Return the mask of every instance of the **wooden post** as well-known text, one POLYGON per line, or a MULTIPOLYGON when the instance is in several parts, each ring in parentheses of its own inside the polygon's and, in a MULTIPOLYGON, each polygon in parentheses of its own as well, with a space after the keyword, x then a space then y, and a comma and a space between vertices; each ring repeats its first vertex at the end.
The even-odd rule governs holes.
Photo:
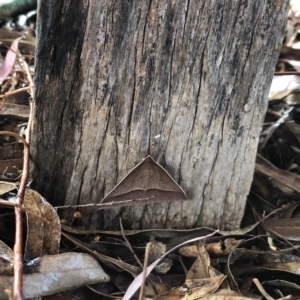
MULTIPOLYGON (((34 187, 54 205, 97 203, 135 166, 150 152, 153 158, 165 168, 186 193, 189 198, 187 202, 162 203, 98 211, 94 209, 82 209, 84 226, 91 228, 118 228, 117 218, 120 214, 127 228, 190 228, 196 226, 208 226, 223 229, 234 229, 239 227, 253 175, 257 144, 267 105, 267 96, 284 34, 289 0, 257 1, 244 0, 222 1, 156 0, 76 1, 47 0, 39 7, 37 61, 35 80, 36 88, 36 99, 32 143, 32 154, 34 187)), ((66 215, 71 218, 70 209, 66 215)))

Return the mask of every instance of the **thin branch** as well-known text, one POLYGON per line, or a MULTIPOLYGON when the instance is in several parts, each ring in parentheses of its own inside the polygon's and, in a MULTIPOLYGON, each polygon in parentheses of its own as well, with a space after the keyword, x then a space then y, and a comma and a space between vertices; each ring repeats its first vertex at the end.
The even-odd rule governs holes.
POLYGON ((148 244, 147 242, 145 253, 144 261, 143 274, 142 283, 140 289, 139 300, 143 300, 144 299, 143 297, 145 284, 147 269, 148 265, 149 257, 151 242, 149 242, 148 244))
POLYGON ((32 87, 28 86, 26 87, 25 87, 12 91, 5 93, 1 95, 0 94, 0 98, 4 98, 9 96, 12 95, 17 94, 24 91, 27 91, 32 89, 32 87))
POLYGON ((286 122, 287 118, 289 117, 289 113, 295 108, 293 107, 291 107, 283 113, 283 115, 275 122, 261 133, 261 140, 259 143, 259 150, 262 150, 265 146, 267 142, 276 129, 282 124, 286 122))
POLYGON ((268 300, 276 300, 268 294, 263 287, 257 278, 253 278, 252 282, 253 280, 253 282, 256 286, 260 292, 263 296, 264 297, 268 300))
POLYGON ((2 102, 0 106, 0 111, 2 109, 5 103, 6 99, 6 97, 3 97, 3 98, 2 102))
POLYGON ((19 204, 15 202, 8 201, 0 198, 0 205, 12 207, 20 209, 21 211, 26 213, 32 217, 36 219, 38 219, 43 222, 50 226, 55 230, 56 230, 61 233, 61 228, 56 225, 56 224, 41 216, 31 212, 31 211, 23 206, 19 206, 19 204))
POLYGON ((25 69, 29 83, 29 87, 28 85, 30 96, 31 94, 31 98, 29 102, 30 106, 30 112, 28 122, 26 137, 26 141, 29 145, 30 141, 31 135, 31 126, 33 114, 34 98, 33 99, 34 93, 34 86, 31 74, 27 62, 21 57, 19 60, 22 65, 25 69))
POLYGON ((135 253, 131 246, 131 245, 128 240, 125 234, 123 226, 121 216, 119 219, 120 223, 120 227, 123 239, 124 239, 126 244, 128 248, 131 252, 137 262, 140 266, 142 269, 143 267, 143 265, 135 253))
POLYGON ((75 205, 57 206, 53 208, 57 209, 76 208, 92 207, 96 207, 99 209, 109 209, 117 207, 124 207, 132 205, 133 201, 136 205, 146 204, 141 201, 146 201, 153 197, 152 195, 151 197, 139 198, 125 200, 121 202, 121 203, 117 201, 113 201, 108 203, 101 203, 95 204, 97 203, 92 203, 80 205, 75 205))
POLYGON ((17 195, 17 202, 18 206, 15 206, 15 210, 16 230, 15 234, 14 255, 14 287, 13 292, 15 300, 22 300, 23 298, 22 294, 23 288, 23 254, 22 250, 23 242, 23 234, 22 211, 20 208, 23 204, 23 202, 26 186, 28 180, 29 174, 29 146, 25 139, 17 134, 12 132, 4 131, 0 131, 0 135, 5 135, 12 136, 18 139, 23 143, 24 147, 24 151, 23 172, 20 184, 17 195))

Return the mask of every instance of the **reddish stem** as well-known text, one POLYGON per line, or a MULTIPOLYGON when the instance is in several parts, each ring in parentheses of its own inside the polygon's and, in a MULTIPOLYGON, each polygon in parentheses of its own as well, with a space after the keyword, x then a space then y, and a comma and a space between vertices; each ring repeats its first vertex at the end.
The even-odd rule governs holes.
POLYGON ((15 206, 16 233, 15 231, 14 259, 14 283, 13 294, 15 300, 22 300, 23 298, 22 294, 23 288, 23 251, 22 253, 23 238, 22 210, 19 208, 22 207, 26 186, 28 180, 29 174, 29 144, 22 137, 15 133, 6 131, 0 131, 0 135, 7 135, 12 136, 18 139, 23 143, 24 147, 24 151, 23 172, 17 196, 17 203, 19 207, 15 206))

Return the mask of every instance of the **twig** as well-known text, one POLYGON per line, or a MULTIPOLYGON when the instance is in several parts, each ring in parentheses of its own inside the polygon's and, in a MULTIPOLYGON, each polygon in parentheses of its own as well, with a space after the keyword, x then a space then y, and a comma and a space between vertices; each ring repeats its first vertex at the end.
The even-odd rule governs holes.
POLYGON ((135 253, 131 246, 131 245, 128 240, 125 234, 123 226, 121 216, 119 219, 120 223, 120 227, 123 239, 124 239, 126 244, 128 248, 131 252, 134 257, 139 265, 140 265, 141 268, 143 268, 143 265, 135 253))
POLYGON ((2 109, 5 103, 6 97, 3 97, 3 98, 2 102, 0 106, 0 111, 2 109))
POLYGON ((141 271, 141 269, 135 266, 132 266, 117 259, 112 258, 104 255, 92 250, 86 246, 84 244, 74 237, 60 230, 62 229, 54 223, 41 216, 31 212, 31 211, 27 209, 23 206, 19 206, 19 204, 15 202, 11 202, 0 198, 0 205, 1 205, 18 208, 22 211, 25 212, 32 217, 40 220, 50 226, 55 230, 61 233, 61 234, 80 248, 93 255, 97 258, 101 260, 102 262, 111 264, 128 272, 134 276, 134 277, 138 275, 141 271))
POLYGON ((57 226, 57 225, 45 218, 32 212, 23 206, 20 206, 18 203, 5 200, 0 198, 0 205, 12 207, 20 209, 21 211, 26 213, 32 217, 36 219, 38 219, 43 222, 50 226, 55 230, 56 230, 61 233, 61 228, 57 226))
POLYGON ((34 87, 32 77, 30 72, 29 67, 26 61, 21 57, 19 60, 24 67, 28 78, 29 84, 28 89, 29 87, 29 92, 31 96, 31 98, 29 102, 30 106, 30 112, 28 122, 26 137, 26 141, 29 145, 30 141, 31 133, 31 126, 34 102, 34 97, 33 99, 34 91, 34 87))
POLYGON ((256 286, 262 295, 268 300, 276 300, 268 294, 263 287, 257 278, 253 278, 252 282, 253 280, 253 282, 256 286))
POLYGON ((100 204, 92 203, 88 203, 90 204, 77 205, 73 205, 59 206, 55 206, 54 209, 60 209, 75 208, 93 207, 98 207, 99 205, 100 204))
POLYGON ((1 95, 0 94, 0 98, 4 98, 9 96, 12 95, 17 94, 21 92, 31 90, 32 87, 28 86, 26 87, 25 87, 12 91, 5 93, 1 95))
POLYGON ((290 295, 280 298, 276 299, 278 300, 285 300, 292 299, 292 295, 290 295))
POLYGON ((0 135, 7 135, 12 136, 18 139, 23 143, 24 147, 24 151, 23 172, 20 184, 17 195, 17 204, 20 206, 15 206, 15 210, 16 230, 15 234, 14 255, 14 285, 13 294, 15 300, 22 300, 23 298, 22 294, 23 288, 23 278, 22 280, 23 272, 23 254, 22 250, 23 242, 23 231, 22 214, 22 210, 19 208, 22 207, 26 186, 28 180, 29 174, 29 144, 22 137, 15 133, 6 131, 0 131, 0 135))
MULTIPOLYGON (((33 106, 33 98, 30 102, 30 112, 29 116, 27 132, 26 136, 26 140, 17 134, 16 133, 4 131, 0 132, 0 135, 7 135, 12 136, 18 139, 22 142, 24 146, 23 171, 20 184, 17 195, 17 202, 18 206, 15 206, 15 210, 16 230, 15 234, 14 257, 14 283, 13 294, 15 300, 23 300, 23 254, 22 250, 23 242, 23 237, 22 208, 26 186, 29 176, 29 147, 31 132, 31 126, 33 106)), ((4 95, 0 95, 0 98, 4 98, 0 110, 3 106, 7 96, 19 93, 23 91, 29 91, 32 98, 33 96, 33 82, 28 65, 25 60, 21 57, 19 57, 19 60, 25 69, 29 82, 29 86, 18 90, 6 93, 4 95)))
POLYGON ((283 113, 283 115, 274 123, 266 129, 261 133, 261 140, 259 143, 259 150, 262 150, 265 146, 267 142, 276 129, 282 124, 285 123, 286 119, 289 117, 289 113, 295 108, 293 107, 291 107, 283 113))
POLYGON ((7 296, 9 300, 13 300, 12 296, 12 292, 11 289, 8 288, 4 290, 4 292, 7 296))
POLYGON ((120 203, 116 201, 114 201, 107 203, 101 203, 95 204, 97 203, 92 203, 80 205, 75 205, 57 206, 53 208, 57 209, 76 208, 92 207, 96 207, 99 209, 107 209, 119 207, 123 207, 133 205, 132 203, 134 203, 134 205, 138 205, 140 204, 135 204, 144 200, 148 200, 154 196, 150 196, 152 197, 138 198, 125 200, 120 203))
POLYGON ((139 300, 143 300, 144 289, 145 285, 146 276, 149 258, 150 248, 151 242, 150 242, 146 245, 144 261, 143 274, 142 283, 140 289, 139 300))

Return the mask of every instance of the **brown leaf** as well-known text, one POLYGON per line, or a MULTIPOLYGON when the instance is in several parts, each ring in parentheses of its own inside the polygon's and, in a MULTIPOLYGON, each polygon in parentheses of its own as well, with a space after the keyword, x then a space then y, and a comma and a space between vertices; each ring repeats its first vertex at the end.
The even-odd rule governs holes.
MULTIPOLYGON (((228 238, 223 241, 216 242, 212 243, 209 243, 205 245, 205 249, 208 253, 211 256, 216 257, 220 257, 228 254, 239 246, 243 240, 237 240, 233 238, 228 238)), ((197 245, 189 245, 191 246, 187 246, 180 248, 178 252, 183 256, 188 257, 197 257, 198 255, 198 249, 197 245)))
MULTIPOLYGON (((160 258, 161 256, 165 254, 167 248, 166 245, 161 242, 154 240, 156 239, 152 236, 150 239, 149 248, 149 263, 151 263, 160 258)), ((172 260, 168 258, 164 258, 157 264, 155 268, 154 268, 156 272, 163 274, 165 274, 169 271, 173 264, 172 260)))
POLYGON ((207 244, 205 247, 206 250, 210 256, 215 257, 219 257, 227 255, 233 250, 237 248, 243 241, 241 238, 241 240, 237 240, 234 238, 228 238, 223 241, 207 244))
POLYGON ((53 255, 59 253, 59 246, 61 234, 59 230, 60 228, 60 221, 56 211, 40 194, 35 191, 30 189, 26 189, 24 200, 24 207, 36 216, 33 216, 27 213, 27 237, 24 257, 27 259, 33 259, 42 256, 46 254, 50 255, 51 254, 53 255), (57 229, 47 224, 37 217, 39 217, 46 219, 52 223, 57 229))
POLYGON ((300 176, 285 170, 279 169, 274 166, 270 165, 256 163, 255 166, 256 166, 256 170, 268 176, 282 184, 300 193, 300 176))
POLYGON ((295 241, 300 241, 300 218, 282 219, 269 218, 264 220, 262 224, 265 229, 265 230, 269 232, 271 236, 277 238, 281 236, 286 239, 288 240, 295 241))
POLYGON ((150 245, 149 262, 151 263, 162 256, 166 251, 166 245, 161 242, 155 240, 153 236, 150 239, 150 245))
POLYGON ((180 299, 185 299, 188 295, 188 299, 199 299, 199 298, 215 292, 220 286, 226 277, 225 275, 221 274, 213 269, 210 265, 210 259, 203 245, 197 247, 198 253, 197 258, 193 264, 186 277, 185 284, 181 287, 171 290, 167 295, 159 296, 158 298, 159 300, 180 299))
POLYGON ((208 269, 210 265, 210 259, 206 251, 205 250, 203 245, 202 245, 198 247, 198 254, 197 258, 189 271, 186 277, 186 280, 199 279, 209 278, 209 273, 208 269))
POLYGON ((256 300, 261 298, 255 298, 245 297, 240 294, 235 292, 228 289, 222 289, 211 295, 208 295, 204 298, 201 299, 210 300, 256 300))
POLYGON ((276 278, 283 276, 285 276, 287 280, 291 281, 292 275, 295 282, 299 281, 299 268, 300 258, 296 255, 279 251, 258 251, 239 248, 231 252, 228 258, 227 264, 225 269, 231 289, 239 291, 239 287, 235 279, 238 278, 238 282, 242 282, 245 277, 253 276, 252 278, 259 276, 265 280, 276 278))
POLYGON ((12 262, 13 262, 14 253, 12 249, 6 245, 3 241, 0 240, 0 254, 2 259, 6 260, 6 261, 11 263, 12 262))
POLYGON ((0 181, 0 196, 4 196, 3 195, 10 192, 14 190, 17 190, 17 186, 13 183, 11 183, 0 181))
POLYGON ((113 269, 115 268, 116 270, 120 271, 120 269, 124 270, 130 273, 134 276, 135 276, 141 272, 140 268, 131 265, 127 263, 117 259, 101 254, 96 251, 94 251, 89 248, 82 242, 76 238, 70 235, 63 232, 63 236, 64 236, 71 241, 80 248, 93 255, 103 263, 109 267, 113 269))
MULTIPOLYGON (((202 239, 207 238, 213 235, 219 231, 215 231, 214 233, 206 235, 205 237, 199 237, 194 239, 188 240, 183 243, 178 245, 171 249, 162 256, 162 257, 155 261, 147 267, 146 272, 146 278, 154 268, 159 262, 162 259, 176 249, 181 247, 189 243, 194 242, 200 241, 202 239)), ((123 300, 130 300, 133 295, 140 287, 143 281, 144 277, 144 273, 145 272, 141 273, 136 277, 128 288, 124 296, 123 295, 123 300)))
POLYGON ((225 280, 226 276, 222 274, 205 279, 195 279, 191 281, 187 280, 185 285, 187 285, 189 290, 188 294, 191 299, 197 299, 200 297, 207 296, 205 295, 213 294, 220 286, 224 280, 225 280))

